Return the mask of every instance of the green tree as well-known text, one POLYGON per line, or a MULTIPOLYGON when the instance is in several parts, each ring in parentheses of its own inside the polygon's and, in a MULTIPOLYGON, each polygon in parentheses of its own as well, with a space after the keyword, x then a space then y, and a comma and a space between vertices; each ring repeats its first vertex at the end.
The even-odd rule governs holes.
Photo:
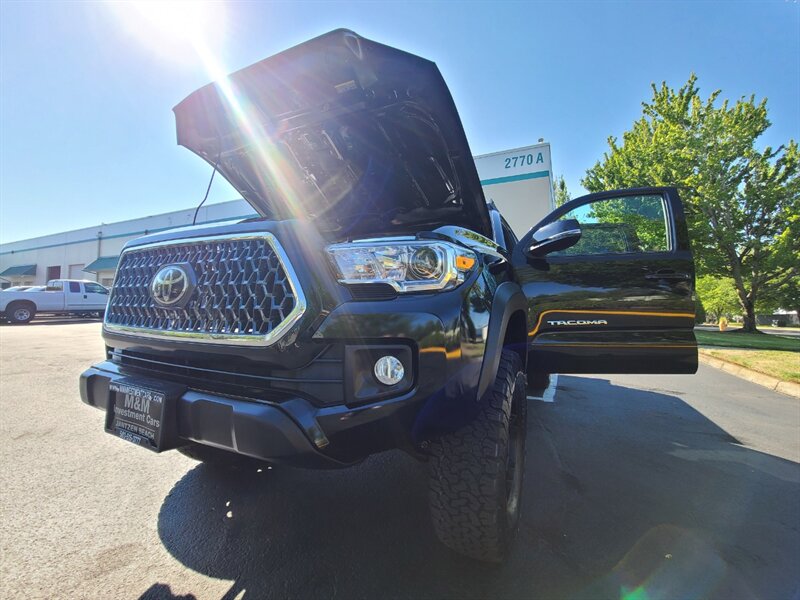
POLYGON ((696 292, 707 314, 716 320, 723 316, 729 317, 741 312, 738 295, 732 278, 724 278, 711 275, 707 275, 696 278, 696 292))
POLYGON ((766 99, 757 103, 754 97, 718 103, 719 90, 702 100, 693 74, 681 89, 652 85, 653 98, 643 104, 643 114, 624 135, 621 143, 614 137, 608 138, 609 149, 601 160, 588 170, 582 183, 589 191, 653 185, 673 185, 679 188, 684 202, 699 273, 731 278, 744 316, 744 331, 756 331, 755 307, 760 295, 768 295, 800 275, 800 224, 795 217, 800 213, 800 156, 796 142, 792 140, 778 148, 757 149, 756 142, 769 126, 766 99))
POLYGON ((800 278, 793 278, 777 288, 770 289, 765 293, 760 296, 758 304, 756 308, 758 313, 772 313, 778 309, 783 309, 789 311, 794 311, 800 319, 800 278))
MULTIPOLYGON (((770 313, 779 308, 795 312, 800 319, 800 277, 790 275, 780 278, 760 293, 757 308, 758 312, 766 312, 770 313)), ((778 239, 769 258, 769 263, 800 265, 800 209, 796 206, 787 210, 783 217, 787 227, 778 239)))
POLYGON ((563 175, 554 179, 553 186, 554 198, 556 208, 571 200, 571 196, 568 190, 563 175))

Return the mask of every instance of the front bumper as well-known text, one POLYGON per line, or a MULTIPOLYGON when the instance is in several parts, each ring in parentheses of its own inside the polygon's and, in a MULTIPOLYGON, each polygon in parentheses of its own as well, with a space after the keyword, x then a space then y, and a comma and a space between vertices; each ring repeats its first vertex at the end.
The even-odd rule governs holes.
MULTIPOLYGON (((260 400, 236 398, 188 388, 177 400, 177 434, 181 440, 197 442, 263 460, 315 468, 332 468, 350 465, 373 453, 394 447, 404 447, 411 444, 408 434, 422 401, 413 390, 402 396, 353 408, 342 405, 330 407, 318 407, 299 396, 276 403, 260 400)), ((80 377, 80 391, 83 402, 106 411, 109 395, 109 384, 117 379, 143 377, 140 373, 129 372, 109 360, 87 369, 80 377)))

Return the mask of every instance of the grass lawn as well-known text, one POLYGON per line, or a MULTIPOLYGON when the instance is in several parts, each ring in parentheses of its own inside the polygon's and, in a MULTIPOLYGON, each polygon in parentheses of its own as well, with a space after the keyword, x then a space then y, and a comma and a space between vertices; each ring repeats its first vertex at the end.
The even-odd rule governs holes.
POLYGON ((700 345, 735 348, 743 348, 763 350, 779 350, 791 352, 800 352, 800 338, 776 335, 760 334, 748 334, 728 331, 724 332, 718 332, 695 330, 696 339, 700 345))
POLYGON ((718 332, 695 330, 697 341, 702 347, 702 351, 713 356, 786 381, 800 382, 800 338, 785 337, 777 335, 757 334, 747 334, 735 332, 718 332))
POLYGON ((800 383, 800 353, 788 351, 770 350, 759 350, 728 348, 708 347, 701 351, 713 356, 783 380, 800 383))
MULTIPOLYGON (((758 325, 758 330, 767 330, 779 332, 782 331, 790 331, 795 332, 800 331, 800 327, 796 326, 776 327, 769 325, 758 325)), ((728 329, 739 329, 743 326, 738 323, 729 323, 728 329)), ((717 323, 704 323, 705 326, 717 327, 717 323)))

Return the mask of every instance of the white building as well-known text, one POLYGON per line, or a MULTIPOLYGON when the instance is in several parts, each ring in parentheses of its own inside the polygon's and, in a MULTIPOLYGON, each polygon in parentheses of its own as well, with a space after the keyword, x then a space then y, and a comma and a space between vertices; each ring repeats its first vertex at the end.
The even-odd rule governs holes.
MULTIPOLYGON (((149 233, 190 225, 196 210, 192 208, 115 223, 101 225, 14 242, 0 244, 0 287, 5 288, 14 285, 42 285, 52 279, 62 278, 79 279, 93 279, 105 285, 111 285, 120 253, 126 242, 149 233)), ((552 174, 549 143, 540 143, 536 145, 474 157, 487 200, 493 201, 519 237, 552 209, 552 174)), ((201 207, 197 220, 199 224, 246 218, 256 214, 244 200, 235 200, 201 207)))
POLYGON ((542 142, 536 145, 477 156, 475 162, 486 199, 494 202, 517 236, 521 237, 534 225, 554 209, 553 186, 550 147, 549 143, 542 142))
MULTIPOLYGON (((191 224, 195 208, 182 210, 109 224, 105 224, 0 245, 0 282, 1 286, 43 284, 52 279, 62 278, 79 279, 93 279, 105 285, 111 285, 119 255, 126 242, 146 234, 191 224)), ((203 206, 198 215, 197 223, 207 223, 251 216, 256 213, 244 199, 203 206)))

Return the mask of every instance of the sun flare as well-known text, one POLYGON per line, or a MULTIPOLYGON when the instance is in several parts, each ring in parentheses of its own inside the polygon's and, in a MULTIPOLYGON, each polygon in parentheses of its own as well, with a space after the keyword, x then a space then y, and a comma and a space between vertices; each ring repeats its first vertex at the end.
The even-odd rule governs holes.
POLYGON ((142 0, 131 2, 133 8, 140 14, 157 30, 166 37, 173 36, 193 44, 203 43, 211 33, 211 29, 217 25, 214 18, 219 16, 221 4, 217 3, 177 1, 177 0, 161 2, 142 0))
POLYGON ((154 52, 161 58, 171 62, 188 63, 194 62, 212 53, 212 48, 221 45, 225 30, 224 4, 217 2, 194 2, 177 0, 159 1, 138 0, 109 4, 125 32, 150 51, 154 52))

